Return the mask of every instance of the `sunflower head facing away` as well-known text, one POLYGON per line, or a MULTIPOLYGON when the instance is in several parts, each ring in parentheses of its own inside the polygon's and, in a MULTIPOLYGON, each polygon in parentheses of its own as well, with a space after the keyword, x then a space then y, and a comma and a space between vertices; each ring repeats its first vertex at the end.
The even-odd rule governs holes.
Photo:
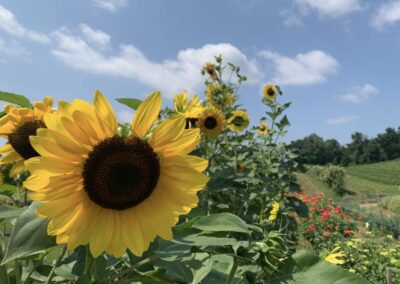
POLYGON ((210 107, 205 109, 204 109, 200 116, 197 124, 201 131, 207 135, 212 137, 216 136, 224 130, 225 126, 225 119, 224 115, 221 110, 218 109, 214 107, 210 107))
POLYGON ((209 178, 202 174, 208 164, 204 159, 188 155, 197 145, 200 139, 199 129, 185 129, 185 116, 181 114, 163 121, 155 127, 161 107, 161 96, 159 92, 155 92, 140 104, 134 116, 131 126, 133 136, 122 137, 117 135, 117 122, 113 109, 108 101, 100 92, 96 92, 93 105, 82 100, 75 100, 71 103, 60 102, 57 112, 45 115, 44 120, 47 128, 38 130, 37 136, 31 136, 30 140, 34 148, 40 155, 24 162, 32 175, 25 181, 24 186, 31 190, 30 198, 41 203, 37 211, 38 215, 49 218, 48 234, 55 236, 58 244, 66 243, 69 250, 88 243, 92 256, 96 257, 104 251, 116 257, 122 256, 127 249, 139 257, 148 248, 150 243, 158 236, 168 240, 172 238, 172 228, 178 221, 180 215, 189 213, 198 204, 197 191, 203 189, 209 178))
POLYGON ((270 84, 266 84, 263 89, 264 98, 271 101, 275 99, 277 97, 278 93, 278 91, 275 84, 269 83, 270 84))
POLYGON ((200 115, 203 110, 202 102, 198 102, 198 95, 193 96, 193 97, 189 102, 188 98, 188 94, 189 93, 185 92, 180 94, 175 95, 174 100, 174 106, 176 113, 183 113, 185 116, 186 120, 185 129, 196 127, 196 124, 200 115))
POLYGON ((234 102, 234 96, 232 92, 225 93, 223 92, 220 84, 216 83, 208 83, 206 91, 205 89, 206 99, 210 105, 215 107, 219 107, 219 103, 222 107, 227 107, 231 106, 234 102))
POLYGON ((247 112, 243 110, 234 110, 232 113, 231 117, 228 120, 228 124, 229 126, 233 131, 240 132, 244 130, 248 127, 250 120, 250 119, 247 112))
POLYGON ((265 121, 261 121, 258 127, 257 126, 258 132, 258 134, 261 136, 267 135, 269 133, 269 129, 267 123, 265 121))
POLYGON ((8 139, 8 143, 0 147, 0 154, 3 156, 0 161, 1 164, 13 164, 9 176, 14 177, 25 170, 24 161, 32 157, 38 156, 38 154, 32 146, 29 140, 29 136, 36 135, 38 129, 47 127, 46 126, 43 119, 43 114, 52 112, 53 98, 49 97, 45 97, 42 102, 37 102, 33 103, 33 109, 13 106, 14 105, 7 105, 4 109, 6 114, 0 119, 0 135, 5 137, 8 139))
POLYGON ((213 63, 207 62, 206 62, 204 66, 204 69, 206 72, 211 78, 211 79, 216 80, 218 77, 217 70, 216 72, 216 67, 213 63))

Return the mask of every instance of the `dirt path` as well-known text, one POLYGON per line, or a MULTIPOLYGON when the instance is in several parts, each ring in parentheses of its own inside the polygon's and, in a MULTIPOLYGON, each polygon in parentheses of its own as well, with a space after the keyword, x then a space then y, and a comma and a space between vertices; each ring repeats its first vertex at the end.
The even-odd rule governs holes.
POLYGON ((304 174, 298 173, 296 175, 298 184, 299 184, 301 191, 302 191, 310 195, 321 194, 323 195, 323 193, 314 186, 311 182, 304 174))

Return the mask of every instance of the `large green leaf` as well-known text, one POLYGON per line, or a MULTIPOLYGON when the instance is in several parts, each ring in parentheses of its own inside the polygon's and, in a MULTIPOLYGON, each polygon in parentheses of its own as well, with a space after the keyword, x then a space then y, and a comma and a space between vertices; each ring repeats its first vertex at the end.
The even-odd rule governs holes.
POLYGON ((302 250, 295 253, 288 262, 282 268, 283 270, 278 274, 276 279, 267 281, 267 283, 304 284, 314 283, 333 284, 367 284, 371 283, 363 279, 354 273, 352 273, 338 266, 326 262, 310 252, 302 250))
POLYGON ((41 252, 46 249, 55 245, 55 238, 47 235, 47 230, 48 220, 37 216, 35 212, 39 203, 33 202, 28 208, 17 220, 8 243, 2 263, 4 264, 15 259, 33 255, 41 252))
POLYGON ((237 216, 233 214, 229 213, 218 213, 220 214, 215 214, 204 217, 199 220, 192 225, 192 227, 200 230, 214 232, 237 232, 250 234, 252 232, 248 228, 247 224, 243 220, 237 216))
POLYGON ((120 103, 121 103, 133 109, 134 110, 136 110, 139 106, 142 101, 137 99, 131 98, 117 98, 116 100, 120 103))
POLYGON ((26 207, 25 208, 21 208, 15 207, 5 204, 1 205, 0 206, 0 219, 5 219, 18 217, 25 211, 26 207))
POLYGON ((29 99, 24 96, 16 94, 0 91, 0 101, 3 101, 18 105, 24 107, 29 108, 33 107, 32 106, 30 102, 29 99))

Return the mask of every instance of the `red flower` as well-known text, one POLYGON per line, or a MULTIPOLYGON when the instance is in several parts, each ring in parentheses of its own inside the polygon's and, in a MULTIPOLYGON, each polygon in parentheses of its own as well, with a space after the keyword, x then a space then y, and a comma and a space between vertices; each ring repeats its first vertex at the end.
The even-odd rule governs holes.
POLYGON ((357 219, 358 221, 362 221, 363 220, 362 216, 358 216, 357 219))
POLYGON ((309 228, 307 228, 306 231, 307 234, 310 234, 311 233, 311 229, 309 228))
POLYGON ((324 231, 323 234, 323 236, 328 237, 330 236, 330 232, 328 231, 324 231))
POLYGON ((348 230, 344 230, 344 234, 346 235, 350 235, 353 234, 353 231, 351 230, 346 229, 348 230))
POLYGON ((316 225, 315 224, 311 224, 311 228, 314 232, 316 229, 316 225))

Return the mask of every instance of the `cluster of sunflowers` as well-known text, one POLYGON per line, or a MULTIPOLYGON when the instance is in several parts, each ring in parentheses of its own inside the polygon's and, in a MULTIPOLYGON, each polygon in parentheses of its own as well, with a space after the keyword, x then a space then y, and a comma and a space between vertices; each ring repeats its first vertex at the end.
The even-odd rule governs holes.
MULTIPOLYGON (((206 81, 205 102, 200 101, 198 95, 195 95, 190 99, 187 92, 177 94, 174 98, 174 109, 176 113, 185 115, 186 121, 185 129, 194 128, 199 128, 201 132, 210 137, 215 137, 224 131, 228 127, 235 132, 242 132, 249 126, 250 118, 246 110, 238 109, 234 104, 238 98, 236 92, 239 87, 234 88, 229 82, 225 84, 222 74, 223 69, 222 62, 220 57, 216 57, 216 61, 218 65, 208 62, 205 65, 202 70, 203 75, 207 74, 209 77, 206 81)), ((280 92, 276 85, 269 83, 263 88, 264 100, 274 101, 280 92)), ((260 123, 257 129, 260 136, 266 135, 270 132, 265 118, 262 118, 260 123)), ((239 83, 246 80, 246 77, 239 75, 239 83)), ((230 65, 234 72, 236 66, 230 65)))

